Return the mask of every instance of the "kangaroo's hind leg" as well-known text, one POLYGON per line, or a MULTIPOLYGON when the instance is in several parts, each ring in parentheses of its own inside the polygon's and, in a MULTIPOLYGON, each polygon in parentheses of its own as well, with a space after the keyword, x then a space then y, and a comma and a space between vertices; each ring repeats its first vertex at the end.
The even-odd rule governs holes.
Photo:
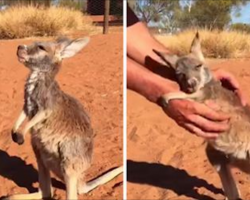
POLYGON ((64 179, 66 187, 66 194, 67 198, 65 199, 73 200, 77 200, 78 198, 77 185, 78 187, 78 178, 75 174, 74 172, 70 172, 70 170, 66 170, 64 175, 64 179))
POLYGON ((79 184, 78 187, 78 193, 80 194, 87 193, 91 191, 99 186, 104 184, 110 181, 123 172, 123 166, 120 166, 108 172, 93 180, 86 183, 82 181, 80 186, 79 184))
POLYGON ((240 194, 237 187, 231 172, 229 164, 229 161, 225 154, 221 152, 216 150, 212 147, 209 144, 206 149, 206 152, 208 159, 218 173, 221 180, 225 195, 227 200, 239 200, 240 198, 240 194))
POLYGON ((38 200, 42 199, 42 195, 41 192, 37 192, 35 193, 26 194, 22 194, 12 195, 1 199, 4 200, 38 200))
POLYGON ((37 149, 33 147, 36 157, 38 165, 39 186, 39 191, 35 193, 27 194, 22 194, 12 195, 5 198, 5 200, 36 200, 50 198, 52 197, 52 191, 51 180, 49 171, 44 165, 42 161, 38 150, 37 149))
POLYGON ((51 181, 50 172, 48 168, 47 168, 43 162, 42 157, 42 152, 37 149, 35 144, 33 143, 32 142, 33 149, 36 156, 36 158, 38 166, 38 170, 39 186, 39 190, 41 193, 43 198, 51 198, 53 195, 53 190, 51 181))
POLYGON ((53 190, 51 182, 50 172, 49 171, 44 165, 41 161, 38 161, 39 178, 39 187, 42 194, 42 197, 45 198, 51 198, 53 195, 53 190))
MULTIPOLYGON (((6 200, 39 200, 44 198, 50 198, 51 196, 51 192, 52 191, 48 190, 49 184, 48 179, 49 181, 48 177, 44 176, 44 173, 48 173, 44 171, 40 168, 42 167, 37 167, 39 168, 39 192, 27 194, 22 194, 12 195, 5 198, 3 199, 6 200)), ((37 165, 39 166, 39 164, 37 165)))

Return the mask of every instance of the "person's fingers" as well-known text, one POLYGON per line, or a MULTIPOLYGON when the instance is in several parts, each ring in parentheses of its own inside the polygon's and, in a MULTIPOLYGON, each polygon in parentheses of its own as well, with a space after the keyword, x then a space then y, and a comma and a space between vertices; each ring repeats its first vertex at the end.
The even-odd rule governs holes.
POLYGON ((241 104, 244 106, 246 106, 247 102, 245 95, 244 96, 242 89, 241 91, 239 83, 235 77, 235 76, 228 72, 221 70, 220 70, 215 73, 215 78, 220 80, 224 80, 228 81, 231 86, 240 99, 241 100, 241 104))
POLYGON ((217 133, 207 133, 202 131, 201 129, 190 123, 186 123, 182 126, 186 129, 192 133, 193 133, 200 137, 207 139, 215 139, 219 136, 218 135, 217 133))
POLYGON ((206 100, 205 102, 205 106, 206 105, 210 108, 211 108, 216 111, 219 111, 220 110, 220 106, 217 104, 212 100, 206 100))
POLYGON ((224 113, 219 112, 221 113, 215 111, 212 109, 211 109, 205 105, 201 104, 195 104, 194 110, 195 108, 195 114, 203 116, 205 118, 215 121, 224 121, 229 119, 230 117, 230 116, 224 113))
POLYGON ((224 72, 222 79, 226 79, 232 86, 233 88, 238 89, 240 88, 238 87, 240 87, 238 82, 236 78, 231 74, 227 72, 224 72))
POLYGON ((233 88, 237 89, 239 88, 239 84, 236 78, 230 73, 226 71, 221 70, 217 72, 215 76, 216 76, 216 78, 220 80, 223 79, 227 80, 233 87, 233 88))
POLYGON ((214 122, 206 119, 198 115, 191 115, 188 120, 194 124, 195 125, 199 127, 202 131, 209 132, 214 132, 218 133, 223 132, 227 130, 228 130, 229 126, 227 123, 223 122, 214 122))

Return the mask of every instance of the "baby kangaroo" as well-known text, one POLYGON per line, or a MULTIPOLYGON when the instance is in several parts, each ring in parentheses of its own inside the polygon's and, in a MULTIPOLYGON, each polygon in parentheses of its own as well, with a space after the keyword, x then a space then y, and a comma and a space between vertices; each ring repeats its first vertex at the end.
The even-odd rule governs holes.
POLYGON ((165 102, 165 106, 167 106, 167 102, 173 99, 188 99, 204 103, 207 100, 214 100, 220 107, 223 112, 231 114, 230 125, 230 129, 226 132, 220 134, 218 138, 213 140, 208 140, 207 143, 206 153, 209 161, 216 169, 220 177, 227 200, 235 200, 240 199, 240 193, 238 190, 230 170, 230 166, 234 166, 249 174, 250 172, 250 110, 249 106, 242 106, 239 98, 231 91, 224 88, 219 81, 215 80, 205 62, 201 49, 198 32, 192 43, 190 54, 182 57, 168 55, 154 50, 156 54, 160 56, 164 62, 171 66, 175 69, 177 79, 183 92, 187 93, 172 93, 162 96, 165 102))
POLYGON ((86 193, 100 185, 109 181, 121 173, 123 168, 119 167, 109 172, 94 180, 87 183, 84 182, 84 173, 89 167, 91 162, 93 147, 93 132, 90 120, 88 115, 80 103, 75 99, 62 91, 55 79, 55 77, 60 69, 62 60, 73 56, 89 43, 89 38, 85 38, 74 40, 70 40, 66 38, 61 38, 53 42, 40 42, 34 43, 28 46, 24 45, 20 45, 17 50, 17 54, 19 61, 25 65, 30 71, 25 86, 24 104, 23 109, 12 130, 12 138, 17 144, 23 144, 25 135, 29 130, 31 133, 31 142, 37 160, 39 177, 39 192, 31 194, 15 195, 7 197, 7 199, 23 199, 21 200, 34 199, 51 198, 53 194, 51 183, 50 172, 52 172, 66 183, 66 195, 68 200, 77 199, 77 194, 86 193), (28 121, 21 132, 19 128, 27 117, 28 121))

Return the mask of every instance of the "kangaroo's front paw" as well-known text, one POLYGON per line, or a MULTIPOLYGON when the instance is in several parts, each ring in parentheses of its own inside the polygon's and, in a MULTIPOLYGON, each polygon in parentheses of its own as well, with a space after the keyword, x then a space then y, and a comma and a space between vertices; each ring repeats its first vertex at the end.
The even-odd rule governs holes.
POLYGON ((2 196, 1 198, 0 196, 0 200, 10 200, 9 196, 2 196))
POLYGON ((11 133, 12 137, 12 140, 16 143, 20 145, 22 145, 24 142, 24 138, 22 134, 17 132, 14 132, 13 129, 11 133))

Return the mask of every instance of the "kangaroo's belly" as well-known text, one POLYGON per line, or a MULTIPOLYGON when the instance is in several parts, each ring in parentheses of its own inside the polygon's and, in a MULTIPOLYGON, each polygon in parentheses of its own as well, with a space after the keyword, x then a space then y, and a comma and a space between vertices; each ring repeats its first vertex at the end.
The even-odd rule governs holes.
POLYGON ((246 120, 248 119, 243 117, 238 116, 236 110, 232 115, 230 123, 230 128, 227 132, 221 133, 217 139, 215 140, 208 141, 209 144, 215 149, 223 153, 228 159, 231 165, 238 168, 246 173, 250 174, 250 121, 246 120))
POLYGON ((230 128, 229 130, 225 132, 220 134, 216 140, 212 140, 208 141, 210 145, 214 147, 215 149, 224 153, 227 155, 229 155, 233 158, 238 159, 249 159, 250 157, 250 122, 246 121, 245 119, 235 120, 234 116, 232 116, 232 119, 230 123, 230 128))
POLYGON ((44 139, 38 135, 40 133, 35 133, 34 129, 32 132, 31 142, 32 140, 32 146, 36 155, 37 159, 39 159, 45 167, 51 171, 59 178, 63 180, 63 175, 62 171, 60 155, 59 148, 59 140, 55 139, 57 138, 51 139, 44 139))
POLYGON ((91 163, 93 146, 92 139, 88 140, 88 138, 84 138, 84 136, 78 135, 74 136, 66 134, 63 132, 55 132, 50 129, 46 128, 37 129, 37 130, 33 129, 32 134, 32 145, 34 150, 37 157, 40 158, 45 167, 51 171, 62 180, 64 176, 63 173, 69 169, 71 175, 75 174, 78 178, 86 169, 88 169, 91 163))
POLYGON ((220 134, 216 140, 208 140, 209 144, 215 149, 219 151, 224 153, 229 156, 234 160, 240 159, 244 159, 244 160, 248 159, 250 150, 250 106, 242 106, 240 101, 236 94, 231 91, 224 88, 218 83, 214 82, 209 85, 203 89, 203 96, 199 101, 203 103, 209 100, 213 100, 214 103, 219 106, 221 112, 228 114, 230 116, 229 123, 229 129, 225 132, 220 134))

